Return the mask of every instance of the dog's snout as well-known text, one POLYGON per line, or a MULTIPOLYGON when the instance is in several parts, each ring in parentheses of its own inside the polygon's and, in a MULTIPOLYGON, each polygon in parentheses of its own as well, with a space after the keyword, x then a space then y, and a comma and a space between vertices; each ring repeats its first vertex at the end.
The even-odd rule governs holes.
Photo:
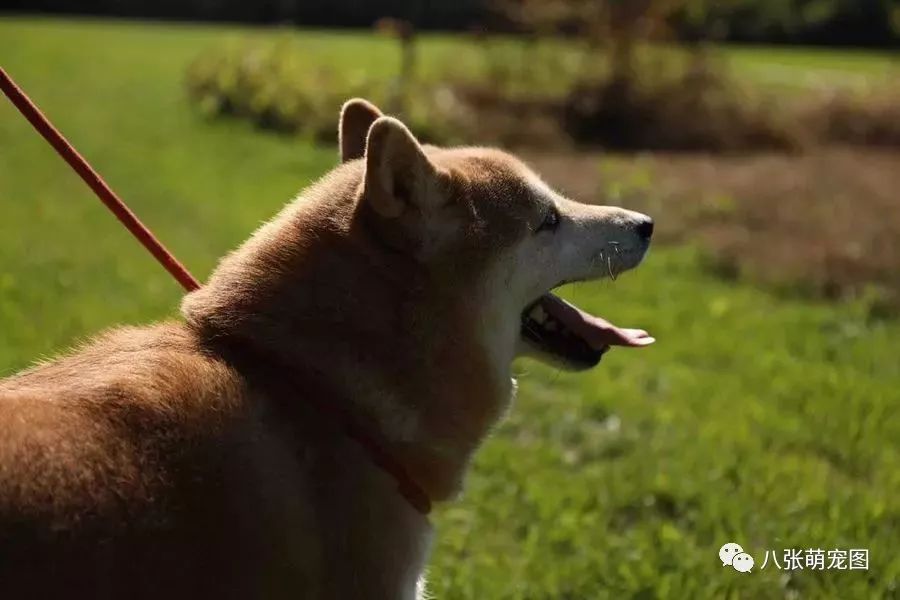
POLYGON ((652 219, 648 217, 644 220, 636 225, 636 230, 639 235, 645 239, 649 240, 652 236, 654 229, 654 223, 652 219))

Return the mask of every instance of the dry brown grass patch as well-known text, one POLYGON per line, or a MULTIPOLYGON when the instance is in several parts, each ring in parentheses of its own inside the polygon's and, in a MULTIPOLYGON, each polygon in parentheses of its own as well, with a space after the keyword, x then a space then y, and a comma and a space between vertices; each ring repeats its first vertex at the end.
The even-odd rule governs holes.
POLYGON ((657 220, 660 241, 699 243, 709 251, 710 265, 724 276, 744 276, 780 289, 810 293, 831 299, 866 296, 877 314, 895 313, 900 307, 900 151, 830 147, 799 155, 770 154, 731 157, 677 154, 649 154, 634 158, 587 156, 532 156, 533 163, 553 182, 580 199, 621 204, 651 213, 657 220))

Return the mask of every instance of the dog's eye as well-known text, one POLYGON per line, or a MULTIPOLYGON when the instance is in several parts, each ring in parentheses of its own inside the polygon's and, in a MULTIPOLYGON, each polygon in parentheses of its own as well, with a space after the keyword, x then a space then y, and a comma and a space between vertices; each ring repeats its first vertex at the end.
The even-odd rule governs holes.
POLYGON ((536 233, 544 231, 553 231, 559 226, 560 216, 558 211, 555 207, 551 206, 545 216, 543 221, 536 230, 536 233))

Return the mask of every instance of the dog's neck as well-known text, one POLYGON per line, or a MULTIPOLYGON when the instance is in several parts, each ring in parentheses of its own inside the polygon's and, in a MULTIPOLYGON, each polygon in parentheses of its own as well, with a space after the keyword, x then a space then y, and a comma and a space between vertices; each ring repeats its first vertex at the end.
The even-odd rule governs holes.
POLYGON ((258 232, 247 244, 222 262, 207 286, 187 297, 182 309, 189 322, 223 336, 239 336, 258 345, 265 354, 277 356, 282 364, 317 374, 366 421, 374 425, 392 453, 433 501, 446 500, 459 494, 471 456, 508 406, 511 389, 510 377, 502 377, 477 335, 474 309, 459 299, 465 290, 450 295, 434 290, 413 261, 405 261, 372 244, 364 231, 348 231, 352 202, 320 204, 298 201, 258 232), (292 240, 291 247, 278 247, 286 239, 292 240))

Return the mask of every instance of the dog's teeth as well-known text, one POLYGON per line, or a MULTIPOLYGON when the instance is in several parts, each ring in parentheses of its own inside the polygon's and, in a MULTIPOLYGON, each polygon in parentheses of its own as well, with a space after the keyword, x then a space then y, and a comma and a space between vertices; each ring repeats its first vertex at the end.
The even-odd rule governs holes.
POLYGON ((535 305, 529 313, 528 316, 539 323, 542 323, 546 318, 546 313, 543 308, 539 305, 535 305))
POLYGON ((556 320, 552 319, 548 319, 543 325, 546 330, 553 332, 557 331, 560 327, 560 324, 556 320))

